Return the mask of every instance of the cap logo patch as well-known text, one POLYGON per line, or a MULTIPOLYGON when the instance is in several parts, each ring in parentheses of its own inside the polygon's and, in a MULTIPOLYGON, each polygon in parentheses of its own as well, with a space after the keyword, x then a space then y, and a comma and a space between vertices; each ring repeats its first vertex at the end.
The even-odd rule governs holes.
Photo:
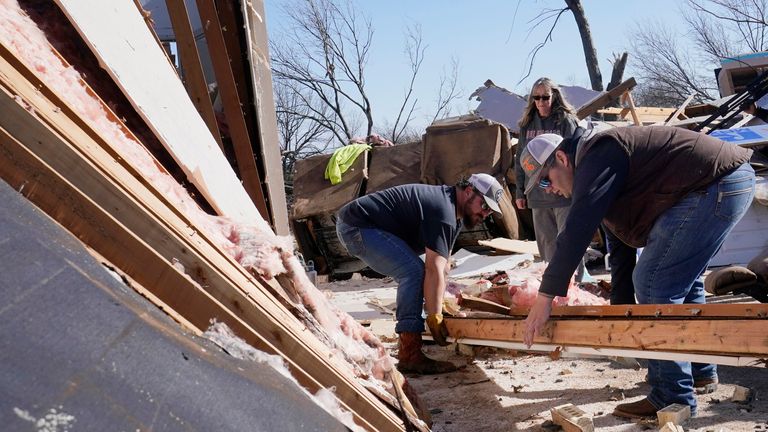
POLYGON ((501 198, 502 194, 502 190, 501 189, 497 189, 494 194, 494 198, 496 202, 499 202, 501 198))
POLYGON ((531 162, 532 156, 527 156, 521 161, 521 165, 526 172, 532 172, 536 168, 532 161, 531 162))

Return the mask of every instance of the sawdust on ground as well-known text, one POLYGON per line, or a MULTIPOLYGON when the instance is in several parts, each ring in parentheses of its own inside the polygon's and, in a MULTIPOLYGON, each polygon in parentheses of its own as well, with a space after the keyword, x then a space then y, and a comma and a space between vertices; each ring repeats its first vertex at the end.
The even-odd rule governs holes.
MULTIPOLYGON (((649 388, 645 381, 646 369, 629 366, 626 362, 608 358, 562 358, 554 360, 548 356, 488 347, 447 346, 426 345, 425 352, 432 357, 452 361, 466 366, 456 372, 437 376, 407 376, 410 382, 431 414, 434 432, 497 431, 555 431, 560 429, 551 423, 550 409, 563 404, 575 404, 592 417, 596 431, 632 431, 659 430, 657 422, 623 420, 611 414, 616 404, 636 401, 647 395, 649 388)), ((699 411, 697 416, 682 423, 686 431, 768 431, 768 406, 761 396, 768 396, 768 368, 719 366, 720 384, 714 393, 697 395, 699 411), (749 403, 737 403, 730 400, 736 385, 751 388, 757 397, 749 403)), ((381 309, 380 314, 351 314, 366 324, 373 323, 372 329, 389 346, 392 356, 396 355, 392 316, 382 311, 392 305, 395 286, 391 279, 370 279, 357 277, 351 280, 334 282, 320 285, 330 297, 342 300, 352 295, 369 302, 368 307, 381 309)))

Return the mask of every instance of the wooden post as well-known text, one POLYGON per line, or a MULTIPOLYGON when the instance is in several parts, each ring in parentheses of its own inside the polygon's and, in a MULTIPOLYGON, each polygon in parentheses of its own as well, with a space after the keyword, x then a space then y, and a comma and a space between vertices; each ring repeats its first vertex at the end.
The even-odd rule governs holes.
POLYGON ((267 205, 261 183, 261 175, 258 170, 240 99, 230 63, 230 56, 227 49, 217 11, 213 0, 197 0, 198 9, 205 33, 220 94, 235 153, 240 177, 246 190, 264 219, 271 223, 272 218, 267 205))
POLYGON ((626 100, 629 109, 633 119, 633 121, 636 126, 641 126, 642 124, 639 119, 639 118, 635 109, 635 105, 630 91, 629 90, 624 92, 622 98, 626 100))
POLYGON ((190 22, 188 12, 184 0, 165 0, 175 35, 183 73, 183 80, 192 101, 198 111, 222 150, 224 149, 208 89, 194 35, 190 22))

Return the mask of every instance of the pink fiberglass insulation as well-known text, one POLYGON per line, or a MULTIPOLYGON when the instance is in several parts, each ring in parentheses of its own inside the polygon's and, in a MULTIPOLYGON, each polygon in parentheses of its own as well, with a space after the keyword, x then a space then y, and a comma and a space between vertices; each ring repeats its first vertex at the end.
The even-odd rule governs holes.
MULTIPOLYGON (((525 267, 520 267, 507 271, 509 298, 512 304, 499 297, 498 291, 490 290, 483 292, 479 297, 492 301, 510 306, 523 307, 528 307, 532 306, 537 295, 543 273, 547 264, 543 262, 538 262, 525 267)), ((571 278, 566 297, 554 297, 553 306, 602 305, 608 304, 607 300, 582 289, 571 278)))
MULTIPOLYGON (((5 46, 78 114, 90 124, 109 145, 145 179, 170 202, 185 214, 198 228, 247 269, 267 279, 286 272, 290 275, 296 292, 305 307, 322 327, 308 325, 320 339, 327 342, 335 356, 345 359, 357 376, 384 379, 386 372, 392 369, 392 362, 379 340, 348 315, 332 305, 309 280, 294 253, 291 238, 276 236, 263 218, 248 226, 237 224, 226 218, 210 215, 202 210, 183 187, 160 166, 142 144, 124 133, 121 125, 113 121, 101 101, 88 92, 82 76, 72 67, 62 62, 52 49, 45 34, 20 7, 17 0, 0 0, 0 42, 5 46)), ((388 381, 378 381, 382 386, 389 387, 388 381)))

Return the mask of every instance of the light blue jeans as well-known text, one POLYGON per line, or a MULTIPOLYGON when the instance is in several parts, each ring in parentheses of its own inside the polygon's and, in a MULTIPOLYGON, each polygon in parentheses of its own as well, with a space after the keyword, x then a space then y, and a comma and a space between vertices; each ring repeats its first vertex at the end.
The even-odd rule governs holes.
POLYGON ((396 332, 415 332, 420 333, 424 331, 424 320, 422 316, 423 302, 423 288, 425 269, 424 263, 416 253, 405 241, 389 232, 373 228, 360 228, 349 225, 338 219, 336 225, 336 229, 339 240, 351 255, 358 257, 376 272, 392 277, 398 284, 396 299, 396 332))
MULTIPOLYGON (((633 274, 633 280, 637 298, 640 304, 678 304, 685 303, 698 304, 705 303, 705 299, 702 276, 710 260, 718 250, 731 230, 747 211, 754 195, 755 178, 754 170, 746 163, 733 172, 712 183, 704 190, 689 193, 673 207, 663 213, 654 224, 633 274)), ((690 405, 692 414, 696 414, 696 402, 693 389, 693 378, 707 378, 716 376, 716 365, 672 361, 650 360, 648 369, 649 383, 653 389, 647 398, 658 410, 674 403, 690 405)))

